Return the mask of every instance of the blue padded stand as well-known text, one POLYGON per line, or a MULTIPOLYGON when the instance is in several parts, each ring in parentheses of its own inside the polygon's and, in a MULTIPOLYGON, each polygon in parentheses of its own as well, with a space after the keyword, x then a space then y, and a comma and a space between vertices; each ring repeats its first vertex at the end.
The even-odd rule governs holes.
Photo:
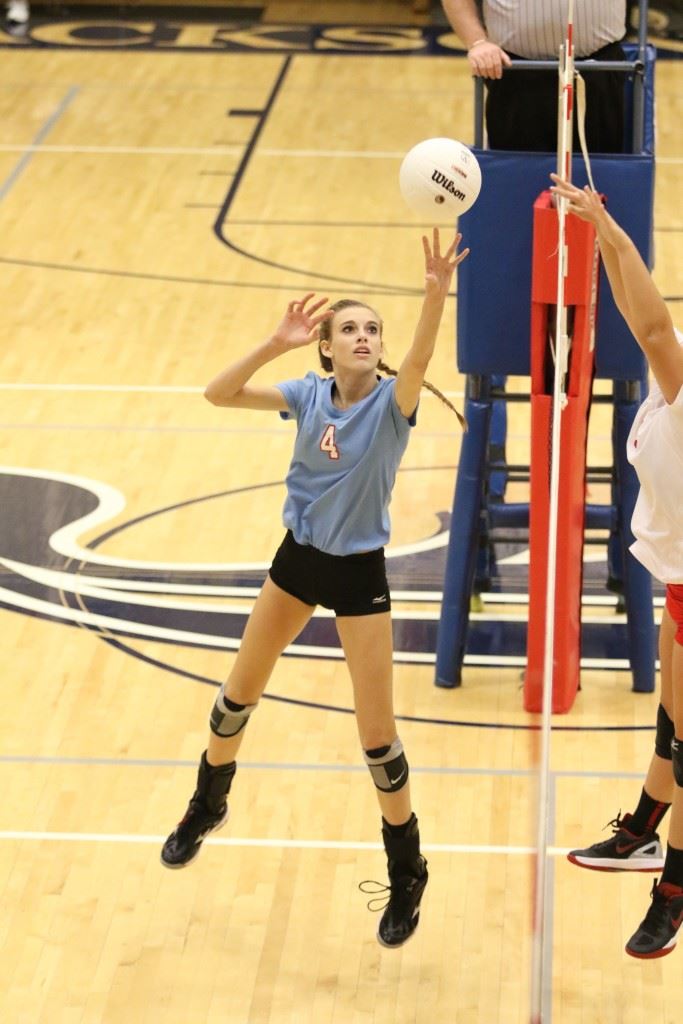
MULTIPOLYGON (((455 490, 442 606, 437 641, 436 685, 447 687, 460 686, 468 635, 469 614, 481 537, 495 525, 528 526, 528 505, 506 506, 498 494, 494 502, 489 502, 491 472, 487 465, 494 400, 490 389, 500 375, 528 376, 530 372, 530 317, 532 209, 535 198, 551 184, 549 175, 557 163, 554 154, 474 150, 482 169, 482 190, 476 205, 458 221, 464 242, 472 251, 458 270, 457 368, 467 375, 466 414, 470 430, 463 437, 455 490)), ((648 692, 654 690, 655 642, 651 577, 627 550, 632 540, 630 521, 638 490, 637 476, 625 457, 625 441, 640 403, 647 392, 647 363, 615 306, 602 269, 596 335, 596 377, 614 381, 612 506, 586 506, 586 527, 613 527, 610 564, 619 566, 627 615, 628 655, 633 676, 633 690, 648 692)), ((642 153, 591 156, 594 185, 606 195, 608 208, 634 241, 648 266, 652 266, 652 235, 654 184, 653 130, 653 49, 647 49, 645 141, 642 153)), ((580 186, 587 183, 582 157, 574 158, 573 181, 580 186)))

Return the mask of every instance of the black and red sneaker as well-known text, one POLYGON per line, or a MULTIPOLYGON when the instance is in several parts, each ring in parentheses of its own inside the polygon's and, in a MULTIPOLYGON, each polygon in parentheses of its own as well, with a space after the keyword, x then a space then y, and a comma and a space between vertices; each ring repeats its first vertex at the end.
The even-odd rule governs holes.
POLYGON ((655 879, 651 892, 652 903, 645 917, 636 931, 626 944, 625 950, 630 956, 646 959, 662 957, 672 952, 676 944, 678 931, 683 920, 683 888, 673 884, 665 882, 658 884, 655 879))
POLYGON ((639 836, 628 830, 632 815, 626 813, 622 819, 618 816, 607 824, 613 828, 613 835, 608 839, 594 844, 589 847, 570 851, 567 856, 570 862, 579 866, 595 870, 612 871, 660 871, 664 864, 664 855, 659 836, 656 832, 646 832, 639 836))

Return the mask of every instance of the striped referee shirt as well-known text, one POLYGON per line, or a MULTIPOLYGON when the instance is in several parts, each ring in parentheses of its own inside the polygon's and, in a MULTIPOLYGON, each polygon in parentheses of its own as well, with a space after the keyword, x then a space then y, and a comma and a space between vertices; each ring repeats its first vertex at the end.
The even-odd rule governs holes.
MULTIPOLYGON (((488 37, 505 50, 528 59, 542 59, 557 58, 560 45, 564 42, 567 19, 568 0, 483 0, 483 11, 488 37)), ((621 40, 625 34, 626 0, 574 0, 574 31, 575 55, 580 58, 589 56, 608 44, 621 40)))

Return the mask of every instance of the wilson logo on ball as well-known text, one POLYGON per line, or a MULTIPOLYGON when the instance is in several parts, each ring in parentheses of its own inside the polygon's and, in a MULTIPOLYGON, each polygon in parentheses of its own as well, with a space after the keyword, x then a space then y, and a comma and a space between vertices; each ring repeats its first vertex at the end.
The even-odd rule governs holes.
POLYGON ((437 170, 435 170, 432 175, 432 180, 452 194, 456 198, 463 200, 466 198, 466 193, 455 187, 455 183, 452 180, 447 178, 444 174, 437 170))

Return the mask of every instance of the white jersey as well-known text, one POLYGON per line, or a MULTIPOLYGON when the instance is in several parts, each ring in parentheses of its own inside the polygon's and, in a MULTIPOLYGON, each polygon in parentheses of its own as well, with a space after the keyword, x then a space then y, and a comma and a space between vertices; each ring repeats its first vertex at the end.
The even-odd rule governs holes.
POLYGON ((631 524, 636 540, 629 550, 662 583, 683 584, 683 386, 672 404, 667 404, 658 386, 653 382, 650 393, 639 409, 627 442, 627 456, 637 473, 641 485, 631 524))
MULTIPOLYGON (((567 0, 484 0, 483 13, 488 37, 505 50, 528 59, 557 59, 560 45, 565 41, 568 7, 567 0)), ((574 0, 574 49, 577 58, 587 57, 609 44, 620 41, 625 35, 626 0, 574 0)))

